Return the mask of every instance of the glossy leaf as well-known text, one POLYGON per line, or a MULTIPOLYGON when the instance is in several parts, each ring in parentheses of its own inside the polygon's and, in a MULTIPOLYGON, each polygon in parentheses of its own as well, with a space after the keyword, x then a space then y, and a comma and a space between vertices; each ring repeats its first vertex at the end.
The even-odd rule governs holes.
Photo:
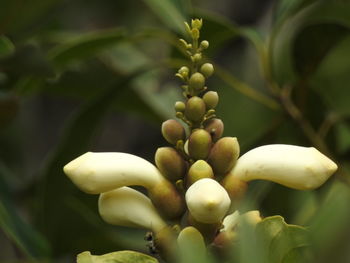
POLYGON ((148 255, 133 251, 122 251, 114 252, 98 256, 94 255, 91 255, 91 253, 87 251, 81 253, 77 255, 77 263, 158 263, 158 260, 148 255))

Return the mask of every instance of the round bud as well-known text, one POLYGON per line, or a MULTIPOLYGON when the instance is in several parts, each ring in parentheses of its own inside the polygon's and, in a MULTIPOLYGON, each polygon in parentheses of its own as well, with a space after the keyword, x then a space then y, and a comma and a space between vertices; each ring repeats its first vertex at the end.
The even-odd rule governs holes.
POLYGON ((155 161, 156 165, 164 177, 168 178, 170 181, 175 182, 183 178, 186 172, 187 165, 185 161, 182 157, 174 148, 168 147, 162 147, 157 149, 155 156, 155 161))
POLYGON ((225 189, 216 181, 208 178, 204 178, 199 180, 193 184, 191 186, 187 191, 185 196, 187 205, 191 215, 196 221, 204 223, 216 223, 220 222, 226 214, 230 206, 231 201, 225 189))
POLYGON ((206 161, 202 160, 198 160, 191 166, 188 172, 187 179, 187 185, 189 186, 193 184, 195 182, 201 179, 206 178, 214 178, 214 174, 212 169, 211 167, 206 161))
POLYGON ((175 104, 175 111, 178 112, 184 112, 186 107, 184 102, 180 101, 177 101, 175 104))
POLYGON ((236 137, 224 137, 217 141, 212 148, 209 157, 208 162, 212 167, 215 174, 225 174, 229 172, 233 167, 237 160, 239 155, 240 148, 236 137))
POLYGON ((196 160, 205 159, 207 159, 208 156, 211 148, 212 140, 210 135, 206 130, 202 129, 198 129, 194 131, 193 131, 189 138, 188 143, 188 150, 190 157, 196 160))
POLYGON ((234 176, 233 175, 232 173, 228 173, 221 182, 221 184, 225 189, 228 193, 232 201, 240 201, 242 197, 243 197, 247 190, 247 182, 241 180, 234 176))
POLYGON ((201 66, 200 70, 203 75, 208 78, 209 77, 214 73, 214 68, 212 64, 210 63, 205 63, 201 66))
POLYGON ((187 77, 189 73, 189 68, 186 66, 181 67, 178 71, 178 73, 182 75, 183 77, 187 77))
POLYGON ((176 145, 177 141, 180 140, 184 140, 186 137, 185 129, 184 128, 178 121, 171 119, 168 120, 162 123, 161 131, 164 138, 171 144, 176 145))
POLYGON ((212 138, 213 142, 215 142, 219 139, 220 139, 222 135, 224 130, 224 126, 223 122, 220 119, 214 118, 205 122, 204 127, 205 130, 209 132, 212 138))
POLYGON ((217 92, 211 91, 209 91, 205 93, 203 97, 203 100, 206 106, 206 110, 213 109, 217 106, 219 99, 217 92))
POLYGON ((191 98, 187 101, 185 112, 185 115, 188 120, 195 122, 200 122, 205 114, 206 110, 206 107, 204 102, 203 99, 200 98, 196 96, 195 96, 191 98))
POLYGON ((193 90, 198 91, 202 90, 205 84, 205 78, 201 73, 197 72, 193 74, 192 74, 189 80, 189 85, 193 90))
POLYGON ((202 42, 201 40, 200 47, 203 49, 207 49, 209 46, 209 42, 207 40, 203 40, 202 42))
POLYGON ((200 53, 196 53, 195 56, 194 54, 192 58, 194 62, 198 62, 202 59, 202 55, 200 53))

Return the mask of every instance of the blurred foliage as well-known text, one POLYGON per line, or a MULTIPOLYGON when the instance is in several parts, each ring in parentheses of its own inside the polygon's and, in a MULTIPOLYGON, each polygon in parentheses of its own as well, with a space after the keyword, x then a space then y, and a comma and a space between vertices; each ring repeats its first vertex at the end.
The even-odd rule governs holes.
MULTIPOLYGON (((159 126, 162 120, 173 116, 173 104, 180 96, 179 84, 173 76, 175 68, 182 64, 184 58, 176 40, 182 33, 182 22, 192 17, 204 18, 203 38, 211 41, 207 60, 215 62, 217 71, 214 78, 210 80, 209 87, 219 92, 221 100, 218 111, 225 123, 225 135, 238 137, 243 153, 254 146, 270 143, 286 143, 316 147, 337 162, 339 170, 335 177, 316 192, 299 192, 275 185, 253 182, 250 193, 252 209, 258 207, 265 216, 280 214, 286 218, 286 222, 307 226, 315 262, 350 262, 350 229, 347 223, 350 218, 349 203, 350 163, 350 90, 347 86, 350 81, 350 3, 345 0, 278 0, 262 4, 257 1, 236 1, 220 0, 214 4, 210 1, 171 0, 117 1, 67 1, 61 0, 39 1, 1 0, 0 13, 0 229, 8 237, 0 242, 13 245, 0 255, 0 260, 36 260, 71 261, 71 257, 87 249, 98 255, 121 249, 147 250, 142 239, 144 232, 109 226, 103 223, 96 213, 96 197, 81 194, 63 175, 62 168, 67 161, 91 149, 126 151, 151 159, 157 144, 164 144, 160 137, 159 126), (244 16, 249 20, 254 17, 255 24, 239 23, 244 16), (111 144, 104 144, 96 138, 103 138, 111 144), (108 127, 113 127, 113 131, 108 133, 108 127)), ((284 246, 282 239, 288 237, 288 231, 295 231, 275 217, 285 231, 261 246, 284 246)), ((286 251, 286 256, 268 262, 299 262, 301 250, 286 251)), ((249 262, 263 262, 258 253, 249 253, 254 247, 242 249, 249 255, 249 262)), ((248 259, 243 256, 238 262, 248 259)))

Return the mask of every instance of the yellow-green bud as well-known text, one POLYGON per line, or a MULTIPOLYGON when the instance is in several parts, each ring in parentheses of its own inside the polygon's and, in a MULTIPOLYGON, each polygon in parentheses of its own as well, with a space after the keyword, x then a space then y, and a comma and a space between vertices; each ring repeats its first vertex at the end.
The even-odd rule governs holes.
POLYGON ((206 106, 206 110, 213 109, 217 106, 219 99, 217 92, 211 91, 209 91, 205 93, 203 97, 203 100, 206 106))
POLYGON ((187 119, 194 122, 198 122, 201 121, 205 114, 206 108, 204 101, 200 98, 196 96, 195 96, 191 98, 187 101, 185 112, 185 115, 187 119))
POLYGON ((192 74, 189 80, 189 85, 193 90, 198 91, 202 90, 205 84, 205 78, 201 73, 197 72, 193 74, 192 74))
POLYGON ((209 157, 208 162, 212 167, 215 174, 225 174, 231 170, 236 162, 238 158, 240 150, 238 142, 236 137, 224 137, 217 141, 212 148, 209 157))
POLYGON ((168 147, 162 147, 157 149, 155 156, 155 162, 162 175, 169 179, 170 181, 175 182, 178 180, 183 178, 186 172, 187 166, 186 162, 185 161, 182 157, 174 148, 168 147))
POLYGON ((210 135, 206 130, 202 129, 198 129, 194 131, 193 131, 189 138, 188 145, 188 150, 190 157, 196 160, 205 159, 207 159, 208 156, 211 148, 212 142, 211 136, 210 135))
POLYGON ((200 71, 206 78, 207 78, 211 76, 214 72, 214 68, 212 64, 210 63, 205 63, 201 66, 200 71))
POLYGON ((247 190, 247 182, 243 181, 236 177, 231 173, 230 173, 226 175, 225 175, 224 179, 221 182, 221 184, 225 189, 228 193, 232 201, 235 202, 240 201, 242 197, 243 197, 247 190))
POLYGON ((188 172, 187 179, 187 185, 189 186, 193 184, 195 182, 203 178, 214 178, 214 174, 212 169, 211 167, 206 161, 202 160, 198 160, 191 166, 188 172))
POLYGON ((175 111, 178 112, 184 112, 186 107, 184 102, 180 101, 177 101, 175 104, 175 111))
POLYGON ((183 126, 177 121, 172 119, 170 119, 162 123, 161 131, 164 138, 171 144, 176 145, 177 141, 180 140, 184 140, 186 137, 185 130, 183 126))
POLYGON ((196 53, 196 54, 192 56, 192 60, 193 62, 197 62, 201 61, 202 57, 201 53, 196 53))
POLYGON ((189 68, 185 66, 181 67, 178 71, 179 75, 180 74, 185 78, 188 76, 189 72, 189 68))
POLYGON ((198 41, 200 34, 200 33, 198 29, 197 28, 193 28, 191 31, 191 34, 193 39, 197 39, 198 41))
POLYGON ((215 119, 211 119, 205 122, 204 125, 205 130, 209 132, 212 137, 213 142, 215 142, 219 139, 220 139, 223 133, 224 129, 224 125, 222 121, 220 119, 214 118, 215 119))
POLYGON ((192 18, 191 23, 192 28, 195 28, 199 30, 201 29, 202 25, 203 24, 202 19, 193 19, 192 18))
POLYGON ((203 49, 207 49, 209 46, 209 42, 207 40, 203 40, 202 42, 201 40, 200 47, 203 49))

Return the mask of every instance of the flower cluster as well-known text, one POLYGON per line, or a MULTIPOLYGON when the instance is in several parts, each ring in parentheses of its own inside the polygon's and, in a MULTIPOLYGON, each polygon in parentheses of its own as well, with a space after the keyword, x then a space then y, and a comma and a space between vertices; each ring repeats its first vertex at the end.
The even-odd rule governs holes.
POLYGON ((190 25, 185 23, 187 32, 192 37, 192 43, 187 43, 184 39, 179 40, 190 59, 189 65, 181 67, 176 75, 183 81, 182 89, 186 102, 179 101, 175 103, 176 116, 180 121, 172 119, 162 123, 162 134, 171 147, 160 147, 155 154, 155 166, 142 158, 126 153, 86 153, 66 165, 63 172, 85 193, 100 195, 98 204, 100 216, 108 223, 121 226, 145 228, 153 231, 155 249, 165 258, 172 258, 177 247, 181 249, 188 240, 192 238, 204 245, 235 239, 234 230, 242 217, 248 218, 251 223, 255 224, 261 219, 258 211, 253 211, 240 215, 236 209, 247 188, 248 182, 259 179, 272 181, 294 189, 307 190, 319 187, 336 171, 338 165, 314 148, 278 144, 258 147, 240 156, 239 141, 234 137, 222 137, 225 125, 216 115, 215 109, 219 100, 218 93, 207 90, 206 81, 215 72, 212 64, 203 62, 202 52, 209 47, 208 41, 199 41, 202 20, 194 19, 190 25), (147 196, 129 186, 143 186, 147 191, 147 196), (183 124, 188 125, 187 130, 183 124))

